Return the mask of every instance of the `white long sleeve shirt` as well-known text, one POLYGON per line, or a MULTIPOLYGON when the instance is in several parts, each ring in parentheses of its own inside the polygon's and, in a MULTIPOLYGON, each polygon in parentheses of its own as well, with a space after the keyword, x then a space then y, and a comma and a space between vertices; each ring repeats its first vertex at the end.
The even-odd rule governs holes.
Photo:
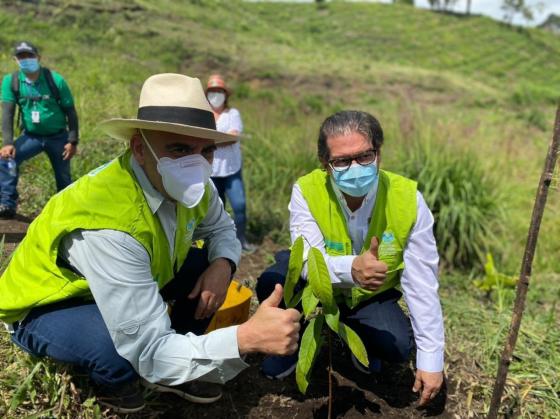
MULTIPOLYGON (((76 230, 63 239, 60 249, 60 256, 87 278, 89 286, 118 353, 130 362, 138 374, 149 381, 173 385, 200 378, 206 381, 223 383, 231 379, 248 366, 240 357, 237 341, 237 326, 220 329, 203 336, 197 336, 191 333, 179 334, 172 329, 166 305, 152 276, 149 256, 145 248, 133 237, 120 231, 103 229, 105 230, 76 230)), ((225 211, 216 191, 214 190, 207 215, 194 232, 193 240, 204 239, 208 245, 209 262, 221 257, 227 258, 238 264, 241 251, 240 245, 236 237, 233 221, 225 211)), ((149 206, 159 219, 165 231, 171 253, 173 251, 176 226, 176 204, 165 199, 151 184, 135 159, 131 157, 131 165, 149 206)))
MULTIPOLYGON (((433 217, 420 192, 417 192, 417 219, 404 250, 404 268, 400 282, 409 311, 417 349, 417 368, 429 372, 439 372, 443 370, 444 354, 444 332, 442 312, 438 294, 438 264, 439 258, 433 233, 433 217)), ((325 257, 333 287, 350 288, 356 286, 351 273, 351 268, 354 258, 359 255, 368 231, 370 218, 376 201, 377 184, 366 196, 360 208, 353 212, 349 209, 343 196, 337 188, 333 188, 343 211, 352 243, 354 255, 342 256, 330 256, 326 254, 323 235, 311 213, 299 186, 295 184, 293 188, 289 206, 290 216, 290 230, 292 243, 300 236, 304 235, 304 257, 305 259, 310 246, 320 249, 325 257)), ((307 273, 305 266, 303 273, 305 278, 307 273)))

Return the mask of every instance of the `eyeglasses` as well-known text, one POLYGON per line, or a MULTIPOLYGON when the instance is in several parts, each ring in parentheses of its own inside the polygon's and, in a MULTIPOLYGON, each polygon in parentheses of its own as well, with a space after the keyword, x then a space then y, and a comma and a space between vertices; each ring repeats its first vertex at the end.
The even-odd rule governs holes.
POLYGON ((354 156, 337 158, 329 160, 328 162, 331 169, 337 172, 342 172, 347 171, 350 167, 353 161, 355 161, 362 166, 366 166, 374 163, 377 155, 377 150, 371 149, 364 152, 354 156))

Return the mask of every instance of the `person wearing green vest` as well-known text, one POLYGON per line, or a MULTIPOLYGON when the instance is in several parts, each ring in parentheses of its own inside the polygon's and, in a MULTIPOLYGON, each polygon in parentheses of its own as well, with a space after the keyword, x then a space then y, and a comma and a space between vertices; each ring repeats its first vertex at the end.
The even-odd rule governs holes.
POLYGON ((212 403, 221 397, 221 385, 247 367, 241 356, 250 352, 286 355, 294 353, 298 347, 299 311, 278 308, 283 292, 279 284, 253 316, 243 324, 219 329, 204 335, 213 314, 222 304, 242 252, 233 221, 228 215, 210 178, 213 153, 219 143, 238 140, 235 136, 217 131, 213 114, 199 79, 177 74, 157 74, 146 79, 141 91, 137 118, 105 120, 101 127, 112 137, 129 143, 127 150, 113 160, 89 173, 50 199, 41 213, 32 223, 0 279, 0 320, 7 324, 14 343, 29 353, 76 365, 88 372, 95 385, 98 401, 120 413, 133 413, 145 407, 140 384, 157 391, 173 393, 194 403, 212 403), (204 239, 203 249, 192 247, 192 242, 204 239))
POLYGON ((57 191, 62 190, 71 183, 70 160, 76 153, 78 142, 78 118, 70 89, 62 76, 56 72, 41 66, 37 48, 29 42, 23 41, 17 43, 14 49, 14 58, 19 67, 19 71, 5 76, 2 81, 1 95, 2 105, 2 125, 3 145, 0 149, 0 218, 10 219, 15 216, 18 196, 17 189, 19 167, 24 162, 45 151, 50 161, 55 175, 57 191), (18 122, 23 132, 14 142, 13 137, 16 106, 19 110, 18 122))
MULTIPOLYGON (((310 246, 318 248, 324 254, 334 290, 341 309, 341 318, 359 334, 367 348, 370 364, 369 370, 352 357, 355 368, 364 373, 379 373, 381 368, 380 360, 391 362, 407 362, 415 340, 417 372, 413 392, 422 390, 420 404, 424 405, 438 393, 443 383, 444 332, 441 307, 438 295, 438 255, 433 232, 433 217, 414 181, 380 169, 383 132, 378 120, 368 113, 357 111, 341 111, 327 118, 319 129, 318 156, 322 167, 300 178, 294 186, 290 203, 290 230, 292 242, 303 235, 306 255, 310 246), (412 333, 409 320, 398 304, 401 294, 399 286, 403 291, 412 322, 412 333)), ((288 270, 289 250, 276 254, 276 263, 261 275, 257 283, 257 295, 261 301, 277 283, 283 284, 288 270)), ((272 356, 264 359, 261 369, 267 377, 280 379, 289 375, 296 368, 296 356, 272 356)), ((306 280, 306 265, 301 279, 306 280)))

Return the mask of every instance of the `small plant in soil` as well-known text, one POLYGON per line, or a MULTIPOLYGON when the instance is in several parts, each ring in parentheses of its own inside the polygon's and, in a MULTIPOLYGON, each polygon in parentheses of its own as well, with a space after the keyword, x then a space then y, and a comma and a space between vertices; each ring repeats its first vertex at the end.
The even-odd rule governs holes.
POLYGON ((324 328, 328 339, 329 361, 329 417, 331 417, 332 397, 332 332, 336 333, 348 346, 356 358, 365 366, 369 366, 369 362, 366 349, 358 334, 347 325, 340 321, 340 312, 335 299, 328 269, 322 253, 318 248, 310 247, 307 259, 307 280, 304 287, 294 295, 295 290, 302 272, 304 245, 302 235, 294 243, 291 250, 288 272, 284 288, 284 301, 287 308, 293 308, 301 302, 304 316, 304 329, 300 345, 296 370, 296 381, 299 389, 304 395, 308 389, 310 375, 313 365, 321 348, 325 341, 323 332, 324 328))

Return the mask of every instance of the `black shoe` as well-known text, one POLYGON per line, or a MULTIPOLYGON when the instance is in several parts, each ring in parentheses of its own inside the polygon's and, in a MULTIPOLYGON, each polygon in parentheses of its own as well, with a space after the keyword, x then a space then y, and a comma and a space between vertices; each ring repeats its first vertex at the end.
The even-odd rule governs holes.
POLYGON ((0 205, 0 219, 12 219, 15 217, 16 213, 16 209, 5 205, 0 205))
POLYGON ((206 404, 212 403, 218 400, 222 397, 222 386, 218 384, 200 381, 196 380, 187 382, 176 386, 169 386, 157 383, 151 383, 145 380, 141 383, 148 388, 160 392, 173 393, 186 400, 193 402, 193 403, 206 404))
POLYGON ((96 395, 97 401, 100 405, 106 406, 118 413, 122 413, 124 414, 137 412, 141 410, 145 407, 143 393, 138 380, 116 387, 99 387, 96 395))

